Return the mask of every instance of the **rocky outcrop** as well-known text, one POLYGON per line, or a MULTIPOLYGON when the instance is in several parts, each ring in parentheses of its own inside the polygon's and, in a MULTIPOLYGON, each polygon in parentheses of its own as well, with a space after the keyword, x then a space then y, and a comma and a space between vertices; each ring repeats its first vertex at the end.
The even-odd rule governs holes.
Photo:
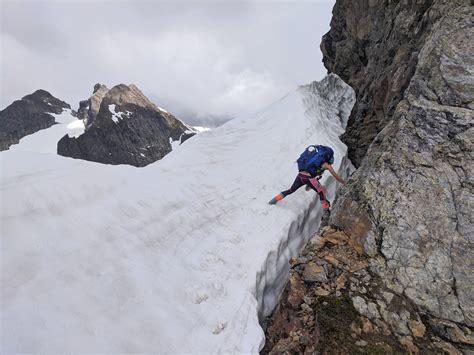
POLYGON ((56 123, 55 118, 52 114, 61 114, 65 108, 70 109, 70 105, 54 97, 48 92, 44 90, 38 90, 33 93, 24 97, 20 100, 16 101, 0 112, 0 150, 6 150, 13 144, 17 144, 22 137, 36 132, 42 129, 48 128, 56 123))
POLYGON ((108 164, 127 164, 139 167, 145 166, 162 158, 172 150, 171 142, 176 141, 180 143, 194 134, 190 129, 174 116, 156 106, 134 85, 118 85, 109 90, 104 85, 96 84, 93 95, 87 100, 81 102, 79 114, 85 121, 86 132, 77 138, 65 136, 58 142, 58 154, 70 157, 108 164))
POLYGON ((88 99, 79 102, 78 117, 79 119, 83 120, 85 127, 88 128, 92 124, 96 117, 99 112, 100 106, 104 96, 108 93, 109 89, 104 85, 98 83, 94 86, 93 95, 88 99))
POLYGON ((300 257, 294 259, 289 283, 272 318, 268 320, 266 352, 310 352, 333 353, 336 346, 339 353, 397 353, 399 348, 408 353, 472 354, 474 350, 474 183, 474 119, 474 63, 473 50, 474 36, 473 7, 469 1, 421 0, 417 1, 337 0, 330 31, 323 39, 322 48, 326 67, 341 77, 354 88, 357 98, 343 138, 349 147, 350 156, 358 167, 346 186, 342 187, 333 206, 328 228, 312 239, 300 257), (365 263, 362 269, 351 271, 350 266, 365 263), (341 312, 346 314, 346 325, 339 321, 341 312))
POLYGON ((395 293, 386 286, 376 271, 382 261, 380 256, 370 257, 364 254, 364 247, 357 238, 331 227, 325 227, 309 241, 300 255, 290 259, 290 277, 279 304, 272 317, 267 320, 266 341, 262 354, 298 353, 303 354, 354 354, 358 353, 371 354, 388 354, 403 353, 460 354, 456 347, 439 337, 414 304, 406 296, 395 293))
POLYGON ((474 204, 474 154, 474 113, 474 61, 473 56, 474 30, 472 18, 473 8, 469 1, 345 1, 337 0, 331 31, 322 39, 326 66, 352 85, 357 93, 357 102, 352 112, 345 139, 359 168, 339 194, 329 222, 360 242, 367 255, 378 258, 379 264, 372 270, 390 292, 409 301, 436 335, 463 351, 473 351, 474 339, 474 204))
POLYGON ((331 29, 323 38, 321 45, 324 64, 329 72, 338 74, 343 80, 354 88, 358 100, 353 109, 346 132, 342 138, 349 147, 349 157, 355 166, 359 166, 369 146, 375 137, 389 121, 393 114, 397 105, 403 97, 403 93, 408 86, 416 68, 419 54, 434 26, 441 17, 454 6, 463 3, 467 5, 470 1, 446 0, 437 1, 431 0, 403 1, 369 0, 338 0, 335 5, 331 22, 331 29))

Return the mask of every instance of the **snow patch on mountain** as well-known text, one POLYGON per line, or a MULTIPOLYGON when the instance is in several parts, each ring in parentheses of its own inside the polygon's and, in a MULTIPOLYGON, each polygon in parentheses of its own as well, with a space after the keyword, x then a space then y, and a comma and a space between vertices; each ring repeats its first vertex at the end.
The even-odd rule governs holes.
MULTIPOLYGON (((336 112, 349 115, 354 93, 339 80, 333 90, 334 103, 319 95, 313 86, 301 87, 261 111, 235 119, 217 128, 199 134, 159 161, 142 168, 123 165, 111 166, 49 154, 39 154, 32 149, 0 152, 0 160, 3 170, 0 180, 2 246, 1 251, 1 353, 35 352, 156 353, 257 353, 264 343, 264 335, 258 320, 271 312, 286 281, 289 257, 297 253, 318 226, 321 211, 316 194, 302 189, 275 206, 268 205, 267 200, 291 184, 297 172, 295 159, 307 145, 316 143, 332 146, 335 152, 335 169, 345 176, 349 170, 345 145, 337 138, 344 130, 336 112)), ((322 181, 328 188, 328 197, 333 199, 336 188, 334 180, 325 176, 322 181)), ((333 85, 331 78, 326 78, 323 85, 333 85)), ((37 147, 40 151, 43 143, 38 139, 37 147)))
POLYGON ((128 116, 132 113, 131 112, 127 110, 126 112, 116 112, 116 106, 115 104, 112 104, 108 105, 109 112, 112 113, 112 120, 116 123, 117 123, 125 117, 122 116, 130 117, 128 116))
POLYGON ((83 133, 85 129, 83 120, 77 119, 72 113, 72 109, 63 109, 62 113, 59 114, 49 113, 50 115, 54 116, 56 124, 47 129, 41 130, 33 134, 23 137, 18 144, 10 146, 10 151, 27 151, 41 153, 46 153, 57 154, 57 141, 66 134, 71 137, 77 137, 83 133))

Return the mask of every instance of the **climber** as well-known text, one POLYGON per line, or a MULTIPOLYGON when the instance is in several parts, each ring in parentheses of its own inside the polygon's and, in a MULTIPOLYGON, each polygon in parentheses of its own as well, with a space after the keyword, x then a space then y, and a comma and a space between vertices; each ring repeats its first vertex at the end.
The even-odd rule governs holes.
POLYGON ((270 200, 269 204, 273 205, 298 189, 304 185, 306 185, 306 191, 312 189, 318 193, 321 203, 323 209, 325 214, 330 214, 330 202, 327 200, 326 193, 324 186, 320 184, 319 180, 326 169, 335 177, 335 179, 344 185, 345 181, 335 172, 332 166, 334 159, 334 151, 329 147, 321 145, 311 145, 301 154, 297 161, 299 172, 291 187, 287 190, 283 191, 270 200))

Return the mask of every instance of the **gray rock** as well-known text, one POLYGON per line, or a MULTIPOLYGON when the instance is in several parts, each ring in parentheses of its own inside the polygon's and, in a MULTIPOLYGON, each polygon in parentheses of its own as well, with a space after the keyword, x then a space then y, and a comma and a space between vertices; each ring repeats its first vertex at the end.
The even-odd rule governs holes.
POLYGON ((303 280, 307 282, 318 282, 323 283, 328 281, 325 269, 321 266, 313 262, 311 262, 306 265, 305 266, 303 273, 303 280))
POLYGON ((469 1, 444 1, 392 2, 372 1, 364 7, 357 2, 337 0, 334 17, 338 17, 322 44, 325 49, 325 64, 355 87, 358 100, 348 124, 346 139, 352 151, 352 156, 360 166, 347 185, 340 190, 339 198, 334 205, 330 223, 346 230, 349 224, 359 225, 368 239, 373 232, 378 252, 386 261, 374 268, 388 288, 397 293, 405 295, 427 316, 451 321, 467 327, 474 327, 474 242, 474 129, 473 125, 474 73, 472 8, 469 1), (347 213, 347 206, 352 206, 351 217, 347 213), (380 25, 390 17, 389 25, 380 25), (354 18, 366 19, 355 23, 354 18), (380 52, 391 53, 390 58, 380 52))
POLYGON ((88 99, 80 102, 78 112, 78 118, 83 120, 86 128, 87 128, 93 123, 99 112, 102 100, 108 92, 110 90, 104 85, 99 83, 94 86, 93 95, 88 99))
POLYGON ((177 118, 154 105, 136 86, 120 84, 109 90, 103 85, 97 84, 94 88, 94 93, 89 100, 81 102, 80 115, 86 122, 85 132, 77 138, 65 135, 58 143, 58 154, 65 156, 108 164, 126 164, 139 167, 148 165, 162 158, 172 150, 170 140, 182 142, 194 134, 177 118))
POLYGON ((70 105, 54 97, 48 92, 44 90, 38 90, 33 93, 22 98, 21 100, 17 100, 0 112, 0 151, 8 149, 13 144, 17 144, 22 137, 50 127, 56 123, 53 114, 61 114, 65 108, 71 109, 70 105))

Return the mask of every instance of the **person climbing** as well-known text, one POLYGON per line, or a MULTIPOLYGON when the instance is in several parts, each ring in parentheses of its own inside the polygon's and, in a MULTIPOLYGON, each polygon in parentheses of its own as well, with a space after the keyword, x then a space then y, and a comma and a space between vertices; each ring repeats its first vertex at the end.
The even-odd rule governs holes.
POLYGON ((335 172, 332 166, 334 162, 334 151, 329 147, 321 145, 312 145, 307 147, 297 160, 299 172, 291 187, 287 190, 283 191, 270 200, 269 204, 273 205, 287 196, 293 193, 305 184, 306 186, 306 191, 312 189, 318 193, 324 213, 329 215, 330 211, 330 203, 327 199, 325 188, 319 181, 319 180, 326 169, 335 177, 335 179, 344 185, 345 181, 335 172))

